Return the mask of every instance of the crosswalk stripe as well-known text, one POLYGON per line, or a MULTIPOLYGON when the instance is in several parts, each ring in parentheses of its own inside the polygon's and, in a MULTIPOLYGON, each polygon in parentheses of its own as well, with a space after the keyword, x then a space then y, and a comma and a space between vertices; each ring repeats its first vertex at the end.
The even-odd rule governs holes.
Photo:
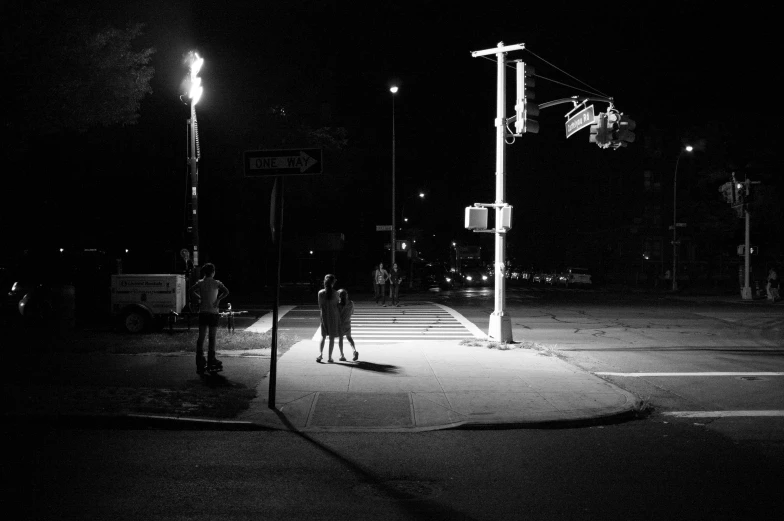
MULTIPOLYGON (((453 310, 444 306, 432 303, 421 303, 414 306, 387 308, 368 306, 356 306, 352 319, 352 338, 368 342, 375 341, 413 341, 425 338, 431 340, 457 340, 476 337, 484 338, 484 334, 469 321, 453 310)), ((313 340, 321 340, 320 327, 314 334, 313 340)))
POLYGON ((711 418, 734 417, 784 417, 784 410, 732 410, 728 411, 675 411, 663 412, 662 414, 670 416, 685 418, 711 418))
POLYGON ((638 373, 601 372, 593 373, 597 375, 628 377, 672 377, 687 376, 691 377, 704 376, 784 376, 784 372, 757 372, 752 371, 748 372, 662 372, 658 373, 654 372, 646 373, 642 372, 638 373))

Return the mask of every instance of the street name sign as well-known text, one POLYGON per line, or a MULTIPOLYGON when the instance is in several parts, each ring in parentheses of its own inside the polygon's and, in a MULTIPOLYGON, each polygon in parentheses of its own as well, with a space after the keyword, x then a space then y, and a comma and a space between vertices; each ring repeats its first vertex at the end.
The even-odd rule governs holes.
POLYGON ((595 122, 594 106, 592 105, 587 107, 568 119, 565 125, 566 129, 566 139, 581 129, 591 125, 595 122))
POLYGON ((281 150, 263 150, 245 151, 244 156, 244 170, 245 177, 255 177, 322 174, 322 149, 283 149, 281 150))
POLYGON ((376 231, 392 231, 393 228, 392 225, 377 225, 376 227, 376 231))

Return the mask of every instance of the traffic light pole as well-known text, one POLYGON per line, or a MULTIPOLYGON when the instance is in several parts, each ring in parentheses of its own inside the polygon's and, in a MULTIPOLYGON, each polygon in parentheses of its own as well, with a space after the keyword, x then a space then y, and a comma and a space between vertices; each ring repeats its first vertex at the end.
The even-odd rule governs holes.
MULTIPOLYGON (((745 241, 744 264, 744 286, 742 289, 741 295, 743 300, 752 300, 753 297, 750 285, 750 214, 747 207, 745 209, 745 241)), ((746 182, 746 187, 748 187, 748 179, 746 182)))
POLYGON ((472 53, 473 57, 495 54, 497 58, 497 116, 495 120, 496 134, 496 196, 494 206, 496 215, 495 244, 494 288, 495 292, 495 308, 490 317, 488 335, 491 340, 503 342, 513 342, 511 323, 511 317, 505 311, 505 260, 506 230, 501 225, 503 220, 502 215, 505 206, 506 178, 506 164, 505 143, 507 122, 506 113, 506 52, 525 49, 523 44, 504 46, 503 42, 499 42, 497 48, 489 49, 472 53))

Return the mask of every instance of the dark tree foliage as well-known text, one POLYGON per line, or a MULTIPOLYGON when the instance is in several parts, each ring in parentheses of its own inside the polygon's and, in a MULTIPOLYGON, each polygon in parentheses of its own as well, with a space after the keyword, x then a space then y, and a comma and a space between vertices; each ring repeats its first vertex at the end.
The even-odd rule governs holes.
POLYGON ((129 24, 123 29, 108 26, 93 18, 88 12, 63 7, 51 2, 15 3, 4 9, 2 26, 4 47, 3 64, 8 80, 6 102, 10 108, 5 114, 5 130, 21 138, 71 131, 83 132, 91 128, 133 124, 138 120, 140 101, 153 91, 149 85, 155 70, 149 65, 154 48, 134 49, 133 42, 142 32, 142 24, 129 24))

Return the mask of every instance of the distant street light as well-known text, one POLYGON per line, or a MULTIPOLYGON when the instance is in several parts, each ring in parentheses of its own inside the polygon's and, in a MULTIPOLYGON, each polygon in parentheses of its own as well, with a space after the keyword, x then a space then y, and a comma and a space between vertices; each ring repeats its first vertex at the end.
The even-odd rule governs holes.
POLYGON ((672 227, 673 235, 672 244, 673 248, 672 261, 672 291, 678 291, 677 276, 677 260, 678 252, 677 231, 678 225, 676 216, 677 214, 677 199, 676 195, 677 191, 677 178, 678 166, 680 159, 684 152, 692 152, 694 147, 687 145, 679 152, 675 167, 673 189, 673 222, 672 227))
MULTIPOLYGON (((415 196, 411 195, 404 199, 404 201, 401 214, 402 214, 404 222, 408 222, 408 218, 406 216, 406 207, 408 200, 415 196)), ((420 192, 417 194, 420 199, 420 200, 424 200, 425 196, 425 192, 420 192)))

